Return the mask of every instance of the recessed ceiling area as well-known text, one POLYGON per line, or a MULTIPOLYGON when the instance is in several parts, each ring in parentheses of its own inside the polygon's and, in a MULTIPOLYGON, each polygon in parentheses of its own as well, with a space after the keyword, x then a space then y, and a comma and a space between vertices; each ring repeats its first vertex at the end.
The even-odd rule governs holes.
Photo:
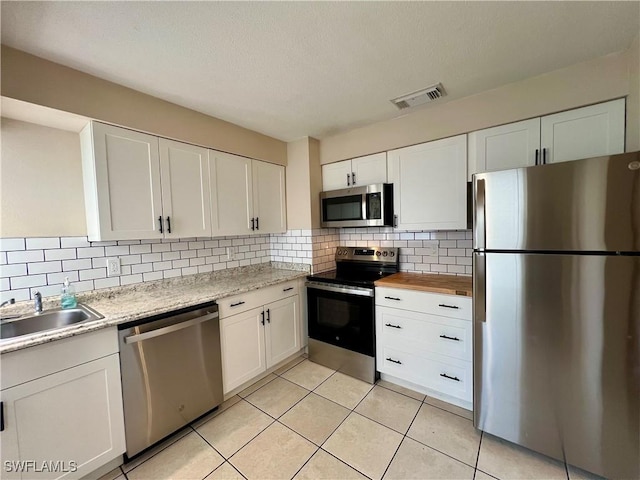
POLYGON ((317 138, 405 114, 411 110, 398 111, 389 100, 441 82, 448 95, 419 108, 426 108, 627 48, 640 30, 640 2, 207 2, 46 2, 1 2, 3 44, 288 142, 308 135, 317 138))

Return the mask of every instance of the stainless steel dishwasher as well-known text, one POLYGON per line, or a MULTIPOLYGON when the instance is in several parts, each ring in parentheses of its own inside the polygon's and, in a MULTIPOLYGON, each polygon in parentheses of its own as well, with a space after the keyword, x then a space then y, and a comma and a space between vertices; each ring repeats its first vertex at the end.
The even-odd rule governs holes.
POLYGON ((120 355, 126 438, 126 456, 130 458, 222 403, 223 398, 219 321, 217 304, 212 302, 125 324, 119 326, 120 355))

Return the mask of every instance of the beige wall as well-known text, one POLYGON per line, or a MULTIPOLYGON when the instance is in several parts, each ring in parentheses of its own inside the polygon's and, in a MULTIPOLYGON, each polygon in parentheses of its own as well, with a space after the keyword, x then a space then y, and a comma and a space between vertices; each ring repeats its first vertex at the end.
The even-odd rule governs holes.
POLYGON ((635 151, 640 150, 640 34, 637 35, 628 52, 629 78, 629 94, 626 107, 627 109, 627 119, 626 151, 635 151))
POLYGON ((628 56, 627 51, 601 57, 475 95, 441 104, 427 107, 394 119, 377 123, 321 139, 320 144, 321 163, 323 164, 415 144, 578 107, 625 96, 629 93, 628 56))
POLYGON ((319 194, 322 188, 321 175, 321 168, 319 160, 319 142, 315 139, 307 137, 294 142, 290 142, 287 146, 288 163, 286 169, 287 209, 287 225, 289 230, 319 228, 320 224, 319 217, 319 194))
POLYGON ((162 136, 279 164, 286 165, 287 146, 284 142, 151 96, 43 59, 3 45, 1 53, 1 92, 4 96, 73 113, 162 136))
POLYGON ((1 118, 0 133, 2 140, 0 151, 0 237, 33 237, 86 235, 86 226, 84 204, 79 134, 15 120, 1 118))

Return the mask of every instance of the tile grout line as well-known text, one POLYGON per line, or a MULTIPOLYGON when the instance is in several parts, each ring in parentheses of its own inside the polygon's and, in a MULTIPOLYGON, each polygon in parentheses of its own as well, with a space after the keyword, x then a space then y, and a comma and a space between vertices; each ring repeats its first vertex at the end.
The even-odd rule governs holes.
POLYGON ((475 464, 473 480, 475 480, 477 474, 479 461, 480 453, 481 450, 484 433, 485 432, 481 431, 480 438, 479 446, 478 447, 478 451, 475 464))
POLYGON ((411 427, 415 421, 419 413, 423 403, 421 403, 408 427, 397 447, 386 468, 381 477, 382 479, 385 476, 399 450, 401 446, 404 442, 411 427))

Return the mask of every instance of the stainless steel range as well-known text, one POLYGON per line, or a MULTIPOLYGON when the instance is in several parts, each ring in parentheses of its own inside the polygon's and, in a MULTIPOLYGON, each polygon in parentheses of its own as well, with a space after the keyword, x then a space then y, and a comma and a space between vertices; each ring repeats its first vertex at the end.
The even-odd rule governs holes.
POLYGON ((375 366, 375 318, 374 281, 399 271, 399 253, 397 248, 370 247, 337 247, 335 256, 336 262, 336 270, 308 276, 307 287, 309 347, 309 360, 316 362, 373 384, 378 376, 375 366))

